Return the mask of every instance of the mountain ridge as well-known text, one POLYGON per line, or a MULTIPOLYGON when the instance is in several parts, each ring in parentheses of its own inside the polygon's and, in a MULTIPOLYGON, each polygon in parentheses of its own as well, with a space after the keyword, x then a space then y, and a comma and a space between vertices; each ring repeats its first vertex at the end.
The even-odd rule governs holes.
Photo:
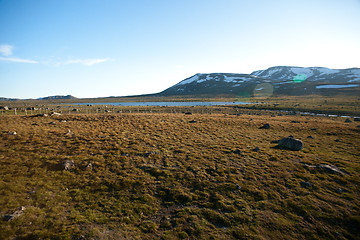
POLYGON ((337 69, 333 69, 322 67, 307 67, 285 66, 275 66, 267 69, 254 71, 250 74, 228 73, 198 73, 190 77, 183 80, 169 88, 157 94, 160 96, 183 95, 204 95, 224 94, 242 96, 265 96, 275 94, 296 95, 319 94, 335 94, 344 92, 349 92, 360 87, 360 68, 337 69))

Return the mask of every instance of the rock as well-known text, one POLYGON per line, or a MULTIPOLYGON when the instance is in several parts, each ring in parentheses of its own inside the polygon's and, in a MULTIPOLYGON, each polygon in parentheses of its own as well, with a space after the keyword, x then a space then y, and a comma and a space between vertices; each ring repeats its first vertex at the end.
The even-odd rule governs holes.
POLYGON ((360 118, 354 118, 354 122, 355 121, 359 122, 360 120, 360 118))
POLYGON ((302 163, 302 165, 308 168, 318 169, 329 173, 343 174, 347 174, 346 173, 342 171, 338 168, 334 166, 326 164, 315 165, 311 165, 304 163, 302 163))
POLYGON ((69 171, 75 167, 75 164, 73 160, 65 160, 62 164, 64 170, 65 170, 69 171))
POLYGON ((314 139, 314 137, 310 135, 311 136, 309 136, 306 138, 313 139, 314 139))
POLYGON ((318 129, 316 128, 311 128, 313 129, 309 129, 314 131, 318 129))
POLYGON ((37 114, 30 117, 46 117, 49 115, 45 113, 41 114, 37 114))
POLYGON ((270 124, 268 123, 265 124, 258 129, 269 129, 270 128, 270 124))
POLYGON ((303 147, 303 143, 302 141, 291 136, 284 138, 279 141, 278 146, 291 150, 298 151, 302 149, 303 147))
POLYGON ((9 130, 8 135, 16 135, 18 134, 14 131, 10 131, 9 130))
POLYGON ((9 107, 7 106, 0 106, 0 110, 9 110, 9 107))
POLYGON ((330 173, 345 174, 345 173, 336 167, 331 165, 325 164, 320 164, 318 167, 318 168, 328 172, 330 173))
POLYGON ((86 167, 86 170, 92 170, 93 168, 93 167, 92 163, 88 163, 86 167))
POLYGON ((291 123, 301 123, 298 121, 291 121, 291 123))
POLYGON ((241 154, 242 153, 241 150, 237 149, 232 152, 236 154, 241 154))
POLYGON ((194 120, 190 120, 192 121, 189 121, 189 123, 196 123, 198 121, 194 120))
POLYGON ((50 125, 56 125, 56 122, 52 121, 53 122, 49 122, 50 125))
POLYGON ((65 133, 65 136, 71 136, 72 134, 71 130, 69 128, 67 133, 65 133))
POLYGON ((192 113, 190 112, 185 112, 185 115, 192 115, 192 113))
POLYGON ((252 150, 257 152, 260 151, 260 148, 258 147, 256 147, 252 150))
POLYGON ((345 121, 345 123, 351 123, 352 122, 351 119, 347 118, 345 121))
POLYGON ((301 187, 308 188, 312 188, 313 186, 311 183, 307 182, 302 182, 300 183, 301 187))
POLYGON ((74 112, 80 111, 79 110, 75 108, 76 109, 72 109, 73 113, 74 112))
POLYGON ((21 206, 18 210, 11 214, 7 214, 3 216, 3 219, 6 221, 10 221, 14 220, 14 219, 19 217, 25 213, 23 212, 27 209, 23 206, 21 206))
POLYGON ((52 111, 50 115, 53 116, 61 116, 61 113, 53 112, 52 111))
POLYGON ((340 140, 339 139, 335 139, 335 142, 340 142, 340 140))

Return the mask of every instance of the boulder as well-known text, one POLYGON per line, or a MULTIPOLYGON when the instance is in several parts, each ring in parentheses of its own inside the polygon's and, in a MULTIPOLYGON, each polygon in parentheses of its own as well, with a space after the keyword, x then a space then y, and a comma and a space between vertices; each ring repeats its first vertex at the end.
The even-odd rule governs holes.
POLYGON ((298 151, 302 149, 303 147, 303 143, 302 141, 291 136, 281 139, 278 143, 278 146, 291 150, 298 151))

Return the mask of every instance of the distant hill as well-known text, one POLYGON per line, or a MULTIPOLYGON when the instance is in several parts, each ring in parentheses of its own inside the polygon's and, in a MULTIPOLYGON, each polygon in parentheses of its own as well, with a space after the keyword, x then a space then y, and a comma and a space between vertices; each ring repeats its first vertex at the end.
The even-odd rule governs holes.
POLYGON ((70 99, 77 99, 77 98, 71 95, 58 95, 54 96, 50 96, 41 98, 38 98, 38 100, 55 100, 70 99))
POLYGON ((262 70, 255 71, 250 74, 224 73, 197 74, 188 78, 169 88, 157 94, 159 96, 184 95, 225 95, 248 96, 265 96, 275 94, 297 95, 318 94, 335 94, 339 93, 360 94, 360 68, 342 69, 332 69, 320 67, 311 67, 307 68, 301 67, 278 66, 262 70))
POLYGON ((15 101, 20 99, 9 98, 1 97, 0 97, 0 101, 15 101))

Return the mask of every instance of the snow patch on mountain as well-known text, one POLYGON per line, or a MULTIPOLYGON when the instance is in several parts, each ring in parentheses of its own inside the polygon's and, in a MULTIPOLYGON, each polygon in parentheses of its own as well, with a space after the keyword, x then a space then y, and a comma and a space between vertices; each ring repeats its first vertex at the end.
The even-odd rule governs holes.
POLYGON ((308 78, 314 75, 313 71, 311 69, 305 68, 296 67, 292 67, 291 69, 290 67, 290 71, 294 74, 296 75, 305 74, 307 78, 308 78))
POLYGON ((356 84, 350 84, 346 85, 324 85, 316 86, 317 89, 330 88, 334 89, 335 88, 346 88, 355 87, 359 87, 360 85, 356 84))
POLYGON ((193 76, 182 81, 175 85, 175 86, 188 84, 194 81, 197 81, 199 78, 199 74, 197 74, 193 76))

